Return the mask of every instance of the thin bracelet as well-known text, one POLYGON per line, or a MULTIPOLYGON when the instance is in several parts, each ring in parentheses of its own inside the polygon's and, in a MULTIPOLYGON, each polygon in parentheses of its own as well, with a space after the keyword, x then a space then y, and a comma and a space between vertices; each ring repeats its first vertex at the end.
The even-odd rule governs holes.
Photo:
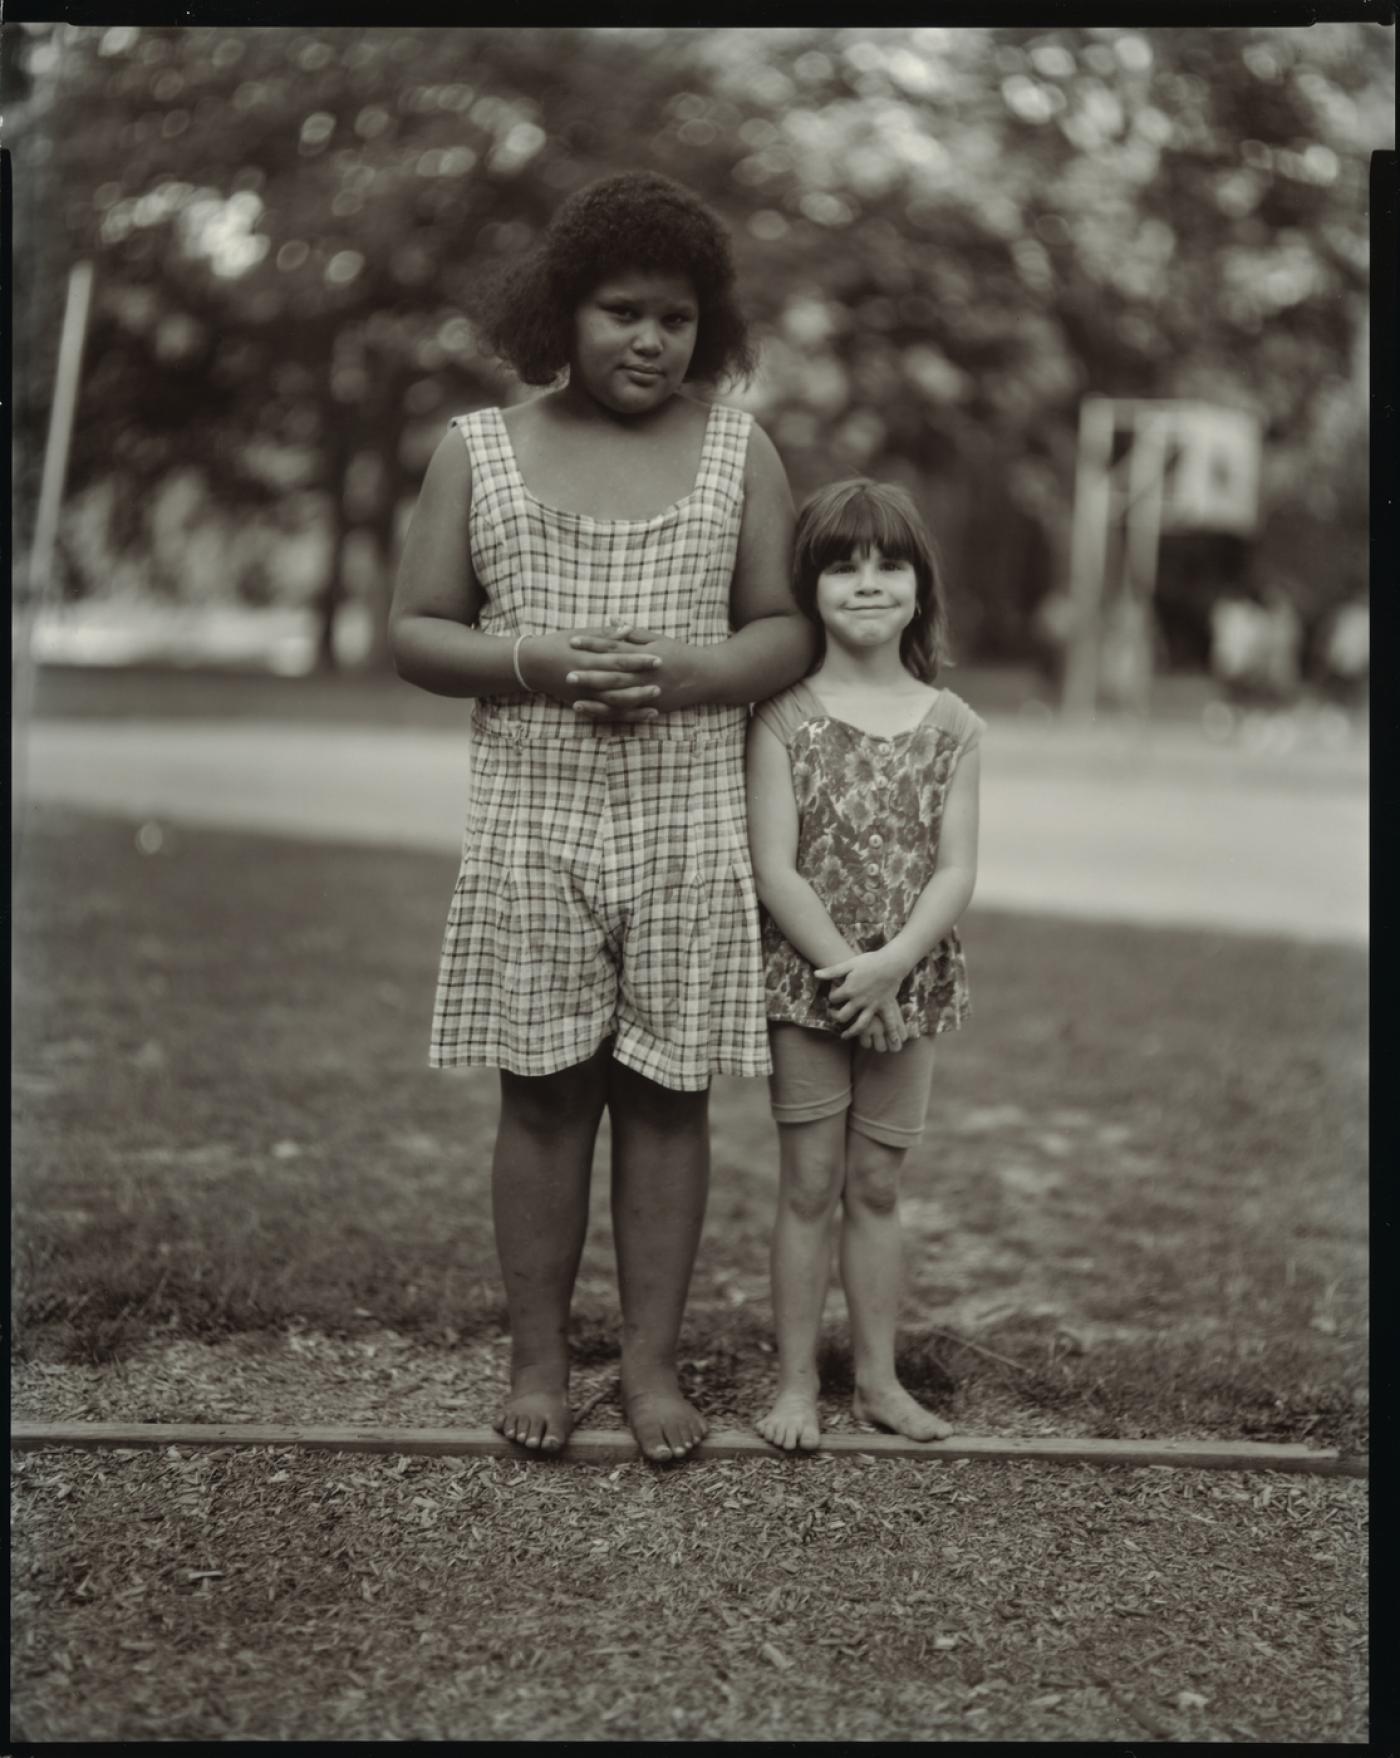
POLYGON ((520 648, 527 635, 523 634, 516 638, 513 650, 512 659, 513 669, 522 690, 528 693, 534 693, 524 678, 519 665, 519 656, 520 648))

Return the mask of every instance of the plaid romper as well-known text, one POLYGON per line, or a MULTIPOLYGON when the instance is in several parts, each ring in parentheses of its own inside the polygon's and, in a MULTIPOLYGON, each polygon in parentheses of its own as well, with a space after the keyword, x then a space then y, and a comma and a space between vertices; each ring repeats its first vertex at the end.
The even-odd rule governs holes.
MULTIPOLYGON (((472 784, 461 862, 440 957, 429 1065, 489 1064, 530 1077, 555 1073, 587 1059, 608 1036, 618 1061, 672 1090, 702 1090, 714 1072, 753 1077, 769 1072, 761 946, 745 822, 743 706, 701 705, 674 711, 648 723, 594 723, 549 697, 516 693, 477 699, 472 710, 472 784)), ((500 409, 486 408, 452 421, 469 449, 473 480, 470 537, 473 567, 486 595, 480 629, 508 637, 615 623, 645 627, 699 646, 730 636, 729 597, 743 506, 743 473, 751 416, 717 404, 709 412, 696 484, 685 497, 649 520, 603 520, 542 504, 523 482, 500 409)))

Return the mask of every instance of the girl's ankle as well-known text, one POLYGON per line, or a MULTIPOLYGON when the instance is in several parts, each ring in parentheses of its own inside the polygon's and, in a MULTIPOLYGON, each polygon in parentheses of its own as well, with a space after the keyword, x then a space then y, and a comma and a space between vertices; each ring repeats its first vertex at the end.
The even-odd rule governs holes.
POLYGON ((535 1357, 521 1361, 511 1361, 510 1378, 513 1392, 548 1390, 567 1388, 570 1375, 570 1361, 566 1355, 559 1357, 535 1357))

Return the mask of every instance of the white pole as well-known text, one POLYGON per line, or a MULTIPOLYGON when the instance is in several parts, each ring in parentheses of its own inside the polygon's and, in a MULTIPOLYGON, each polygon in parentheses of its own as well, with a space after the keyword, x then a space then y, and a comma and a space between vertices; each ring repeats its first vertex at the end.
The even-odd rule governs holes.
POLYGON ((1135 706, 1144 719, 1149 709, 1153 663, 1154 604, 1163 508, 1166 443, 1169 433, 1169 415, 1159 410, 1144 411, 1137 422, 1131 459, 1130 498, 1127 514, 1127 563, 1125 584, 1130 596, 1134 633, 1140 649, 1135 656, 1135 706))
POLYGON ((70 271, 35 523, 21 598, 17 610, 12 666, 12 831, 17 837, 22 824, 25 789, 25 740, 32 701, 34 668, 32 648, 34 626, 48 593, 80 379, 80 371, 93 279, 92 263, 80 260, 70 271))
POLYGON ((1099 659, 1099 622, 1111 511, 1110 467, 1115 421, 1114 401, 1103 397, 1086 397, 1081 405, 1071 544, 1071 604, 1073 612, 1061 703, 1067 718, 1086 719, 1092 717, 1097 699, 1099 659))

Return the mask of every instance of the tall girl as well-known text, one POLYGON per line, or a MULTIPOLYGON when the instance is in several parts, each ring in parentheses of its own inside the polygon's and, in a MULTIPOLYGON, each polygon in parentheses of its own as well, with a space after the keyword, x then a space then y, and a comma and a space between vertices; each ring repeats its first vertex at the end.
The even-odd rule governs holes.
POLYGON ((773 1113, 780 1129, 780 1191, 770 1254, 780 1373, 774 1404, 756 1425, 765 1438, 788 1450, 819 1446, 817 1352, 836 1210, 842 1209, 840 1265, 851 1322, 856 1418, 924 1441, 948 1436, 950 1426, 918 1403, 897 1381, 894 1346, 903 1259, 897 1202, 900 1167, 924 1128, 936 1034, 959 1027, 968 1010, 965 964, 955 924, 971 900, 976 877, 980 719, 953 692, 933 687, 946 642, 943 594, 933 543, 905 491, 862 479, 834 484, 811 498, 798 518, 794 567, 797 600, 820 631, 822 652, 814 674, 757 709, 747 743, 749 834, 764 921, 773 1113))
POLYGON ((497 284, 476 315, 486 341, 528 384, 554 387, 522 405, 456 417, 431 460, 404 549, 391 621, 399 674, 436 694, 472 697, 472 795, 441 960, 430 1051, 432 1065, 489 1064, 500 1068, 501 1110, 493 1164, 493 1213, 512 1336, 511 1387, 494 1425, 522 1446, 556 1452, 570 1433, 568 1315, 586 1229, 592 1152, 604 1107, 612 1118, 612 1204, 622 1312, 621 1380, 627 1417, 643 1454, 658 1461, 686 1454, 707 1426, 679 1389, 675 1349, 709 1185, 708 1084, 714 1072, 754 1076, 769 1071, 757 909, 744 827, 743 768, 746 705, 796 679, 809 665, 814 638, 789 589, 792 501, 774 446, 744 411, 689 396, 687 385, 747 373, 753 364, 724 227, 693 194, 661 175, 637 172, 601 180, 565 200, 533 250, 497 284))

